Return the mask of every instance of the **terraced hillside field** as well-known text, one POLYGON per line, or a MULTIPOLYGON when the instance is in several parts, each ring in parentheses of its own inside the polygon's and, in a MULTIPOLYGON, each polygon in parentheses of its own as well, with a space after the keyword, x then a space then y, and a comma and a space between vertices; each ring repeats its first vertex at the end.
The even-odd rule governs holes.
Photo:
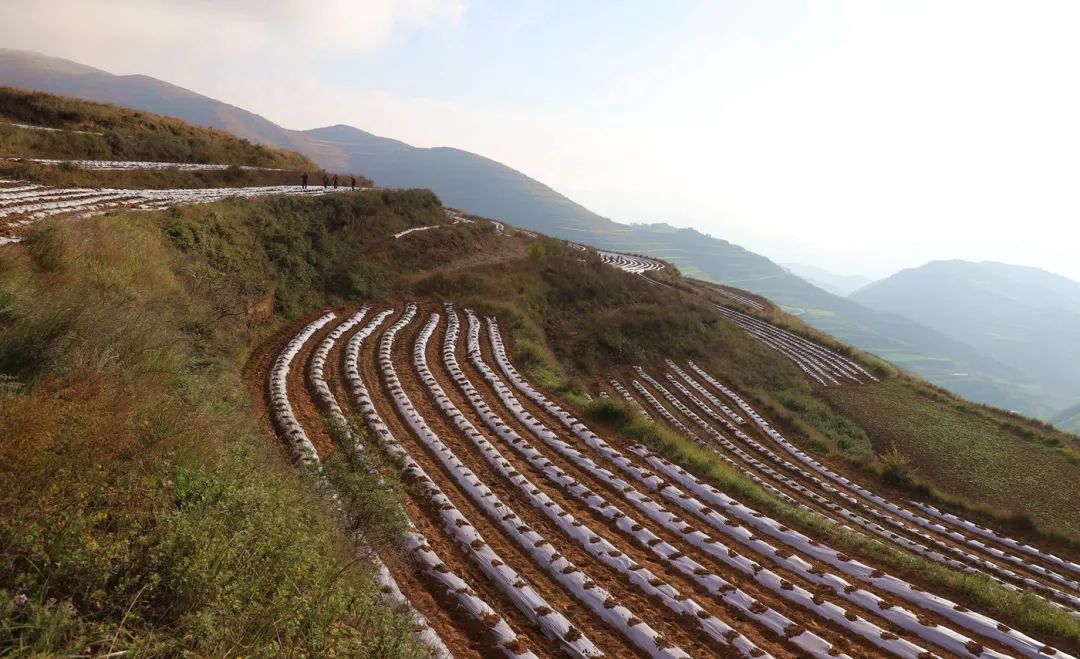
MULTIPOLYGON (((657 657, 712 656, 1069 656, 1066 652, 877 565, 853 558, 741 502, 646 447, 616 434, 599 434, 520 375, 495 319, 444 303, 385 302, 317 317, 292 337, 267 375, 268 399, 278 431, 300 461, 316 464, 341 441, 359 441, 365 449, 393 455, 412 487, 406 506, 411 524, 405 552, 387 555, 387 592, 405 597, 419 612, 417 628, 439 652, 465 656, 633 655, 657 657), (344 435, 329 431, 324 418, 343 425, 354 413, 363 426, 344 435)), ((740 396, 693 363, 668 363, 664 385, 642 368, 623 393, 790 503, 869 533, 960 572, 983 572, 1007 589, 1030 588, 1071 616, 1080 615, 1080 565, 926 506, 892 502, 851 481, 790 444, 740 396)))

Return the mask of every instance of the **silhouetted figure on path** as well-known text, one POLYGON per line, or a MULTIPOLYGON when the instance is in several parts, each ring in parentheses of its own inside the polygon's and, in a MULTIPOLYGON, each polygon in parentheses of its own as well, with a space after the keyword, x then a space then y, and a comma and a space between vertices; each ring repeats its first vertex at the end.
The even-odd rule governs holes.
POLYGON ((304 172, 301 177, 302 187, 303 189, 307 189, 308 185, 308 173, 304 172))
POLYGON ((354 190, 356 189, 356 177, 352 175, 351 180, 351 189, 354 190))
POLYGON ((338 189, 339 182, 338 175, 335 174, 333 178, 333 185, 334 189, 338 189))
POLYGON ((324 174, 323 179, 323 187, 326 188, 329 186, 330 179, 329 179, 328 175, 324 174))

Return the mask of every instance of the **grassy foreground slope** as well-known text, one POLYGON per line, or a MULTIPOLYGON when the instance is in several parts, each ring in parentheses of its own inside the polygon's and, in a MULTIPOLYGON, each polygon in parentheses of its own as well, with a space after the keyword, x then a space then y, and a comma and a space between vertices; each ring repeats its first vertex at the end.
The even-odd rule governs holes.
MULTIPOLYGON (((385 608, 335 516, 278 447, 242 380, 241 369, 254 345, 293 315, 345 296, 370 280, 370 272, 356 269, 341 237, 396 230, 442 215, 441 207, 430 193, 360 193, 316 200, 235 201, 159 214, 119 215, 37 228, 22 245, 6 247, 0 255, 0 368, 5 376, 0 408, 0 559, 6 567, 0 582, 0 653, 102 653, 125 650, 140 654, 409 656, 413 651, 406 621, 385 608), (282 317, 259 326, 261 301, 269 296, 282 317)), ((381 497, 370 479, 353 477, 360 503, 374 509, 364 530, 375 539, 401 521, 395 497, 381 497)))

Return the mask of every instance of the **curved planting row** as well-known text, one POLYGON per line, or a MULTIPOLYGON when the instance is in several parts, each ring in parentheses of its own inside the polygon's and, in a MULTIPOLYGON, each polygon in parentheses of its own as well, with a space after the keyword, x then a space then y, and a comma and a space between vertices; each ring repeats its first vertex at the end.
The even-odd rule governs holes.
MULTIPOLYGON (((950 513, 942 511, 931 505, 915 501, 909 502, 931 515, 937 518, 993 541, 1000 543, 1025 554, 1054 564, 1074 574, 1080 575, 1080 564, 1063 559, 1055 555, 1004 535, 991 528, 981 526, 950 513)), ((1072 580, 1073 588, 1077 588, 1077 580, 1072 580)))
POLYGON ((337 317, 332 311, 327 313, 310 323, 287 344, 271 366, 268 376, 268 392, 271 415, 275 424, 288 444, 296 460, 309 466, 318 460, 317 451, 295 415, 289 399, 287 381, 292 362, 309 339, 317 332, 337 317))
POLYGON ((640 256, 598 250, 597 254, 604 263, 633 274, 642 274, 646 272, 659 270, 665 267, 663 263, 655 260, 640 256))
POLYGON ((766 307, 759 302, 749 297, 736 292, 726 287, 716 286, 711 289, 723 296, 757 310, 764 311, 766 307))
MULTIPOLYGON (((516 372, 505 356, 505 350, 497 333, 497 327, 489 319, 489 332, 498 364, 519 390, 553 416, 557 418, 588 445, 635 479, 707 522, 717 530, 762 555, 770 557, 778 564, 817 586, 823 586, 865 610, 944 648, 954 652, 987 656, 1001 656, 961 634, 885 601, 874 593, 856 588, 838 576, 827 573, 789 552, 776 549, 739 524, 728 519, 646 470, 638 467, 560 407, 547 399, 523 380, 514 379, 516 372)), ((870 639, 872 633, 879 645, 901 640, 901 646, 890 650, 902 656, 917 656, 926 651, 920 649, 912 655, 914 646, 864 619, 837 607, 841 613, 840 624, 859 636, 870 639)), ((750 574, 758 575, 766 572, 760 565, 728 548, 712 555, 750 574)), ((828 617, 828 612, 822 609, 829 603, 812 593, 804 605, 823 617, 828 617)), ((785 580, 781 580, 780 589, 789 594, 806 593, 785 580)), ((629 487, 626 483, 608 471, 603 477, 618 487, 629 487)), ((713 543, 705 542, 700 546, 708 551, 713 543)), ((686 523, 671 515, 681 527, 686 523)))
MULTIPOLYGON (((454 571, 450 569, 419 531, 412 520, 408 520, 408 529, 405 535, 405 547, 427 577, 443 586, 445 597, 456 602, 465 615, 481 625, 493 639, 496 646, 506 655, 523 659, 536 659, 536 655, 526 648, 524 643, 505 620, 454 571)), ((376 328, 394 312, 388 309, 379 313, 375 318, 350 338, 345 351, 345 376, 353 403, 360 412, 369 431, 373 433, 380 442, 389 446, 396 446, 396 441, 375 407, 360 372, 360 351, 364 340, 375 332, 376 328)), ((418 479, 427 478, 421 469, 406 458, 405 463, 406 470, 410 469, 418 479)))
MULTIPOLYGON (((559 468, 503 421, 484 400, 457 362, 455 347, 458 330, 456 315, 448 309, 453 320, 446 333, 443 352, 444 362, 451 376, 487 427, 559 489, 608 521, 643 548, 648 549, 664 563, 690 576, 699 587, 744 613, 749 619, 778 634, 791 630, 794 623, 774 611, 760 612, 754 607, 754 600, 665 542, 618 508, 559 468)), ((538 497, 541 509, 592 556, 617 572, 648 595, 660 600, 672 612, 691 617, 706 635, 716 641, 732 647, 744 656, 757 657, 766 654, 737 631, 630 557, 541 493, 538 497)), ((489 382, 495 376, 479 357, 478 341, 479 325, 470 313, 469 357, 489 382)), ((502 402, 521 422, 533 424, 506 386, 498 383, 496 392, 502 402)), ((800 647, 819 651, 829 646, 810 633, 800 647)), ((573 451, 573 459, 588 460, 568 446, 562 446, 564 450, 573 451)), ((518 476, 521 486, 536 489, 522 476, 518 476)), ((497 450, 491 453, 491 459, 505 462, 497 450)), ((507 461, 501 468, 511 469, 507 461)))
POLYGON ((104 135, 102 132, 87 131, 68 128, 55 128, 12 122, 0 122, 1 124, 23 129, 48 132, 69 133, 77 134, 104 135))
MULTIPOLYGON (((641 370, 643 377, 685 416, 704 429, 714 441, 754 469, 827 510, 829 516, 838 515, 844 520, 833 518, 843 525, 843 520, 851 522, 905 549, 953 569, 968 573, 983 572, 1009 590, 1020 590, 1016 585, 1003 581, 1001 577, 1008 578, 1048 597, 1056 604, 1070 610, 1080 601, 1071 595, 1019 574, 957 547, 943 542, 918 529, 914 529, 818 479, 813 475, 776 456, 733 426, 705 405, 670 375, 666 374, 673 385, 696 406, 718 422, 725 423, 744 442, 786 468, 810 480, 822 489, 842 499, 858 510, 884 521, 937 547, 937 551, 908 538, 889 531, 882 526, 808 488, 753 457, 734 444, 681 402, 665 388, 641 370), (951 553, 978 567, 972 567, 947 556, 940 552, 951 553)), ((718 453, 720 457, 762 486, 796 506, 814 512, 819 512, 779 491, 759 478, 757 474, 718 453)), ((685 427, 668 413, 664 418, 678 430, 685 431, 685 427)), ((650 397, 652 406, 662 408, 659 402, 650 397)), ((700 437, 690 434, 692 438, 701 443, 700 437)))
POLYGON ((632 385, 638 392, 662 418, 680 434, 691 439, 699 445, 713 451, 717 457, 727 464, 755 482, 756 484, 787 503, 805 510, 812 511, 810 507, 795 499, 763 479, 755 472, 746 468, 726 455, 716 450, 714 445, 704 440, 679 420, 637 380, 632 380, 632 385))
MULTIPOLYGON (((709 384, 715 387, 746 412, 763 433, 800 462, 815 472, 838 484, 855 495, 919 527, 946 537, 951 540, 1054 582, 1070 590, 1080 592, 1080 583, 1031 561, 989 545, 913 512, 887 500, 855 482, 825 466, 789 442, 739 396, 716 380, 691 361, 688 365, 709 384)), ((945 520, 969 531, 978 529, 980 535, 1025 554, 1076 572, 1080 567, 1061 558, 993 531, 973 524, 954 515, 951 520, 945 520)), ((1076 597, 1066 593, 1060 593, 1057 599, 1066 601, 1071 606, 1076 607, 1080 602, 1076 597)))
MULTIPOLYGON (((634 614, 632 610, 622 605, 584 571, 557 552, 552 543, 535 530, 527 527, 521 517, 485 485, 480 493, 473 484, 481 481, 426 425, 421 437, 446 468, 458 474, 457 482, 468 484, 467 488, 478 505, 512 537, 532 558, 536 564, 547 570, 558 583, 599 617, 616 629, 636 647, 652 657, 689 657, 681 648, 666 646, 661 635, 634 614)), ((421 330, 414 349, 413 362, 420 378, 434 395, 436 405, 478 449, 501 476, 519 488, 535 508, 554 507, 555 503, 527 480, 525 474, 517 473, 450 400, 428 367, 426 351, 428 342, 438 322, 438 314, 433 313, 429 322, 421 330)), ((582 525, 574 526, 568 523, 566 527, 572 530, 571 539, 588 544, 596 535, 582 525)))
POLYGON ((836 385, 842 384, 836 377, 845 377, 841 374, 833 372, 828 366, 811 357, 772 336, 744 323, 733 311, 723 307, 717 307, 721 314, 734 322, 749 335, 790 359, 801 370, 808 376, 823 386, 836 385))
MULTIPOLYGON (((788 503, 806 511, 818 513, 817 510, 783 492, 760 476, 759 472, 778 482, 801 495, 814 501, 826 509, 876 533, 885 531, 879 526, 871 523, 813 492, 769 467, 733 444, 682 403, 665 388, 642 371, 642 376, 681 413, 706 431, 713 442, 706 442, 681 422, 637 380, 633 381, 635 388, 665 420, 680 433, 689 437, 699 444, 713 450, 720 459, 774 495, 788 503), (749 468, 716 450, 716 443, 738 457, 749 468)), ((949 563, 950 567, 971 571, 975 570, 957 563, 949 563)), ((925 549, 913 543, 907 548, 922 553, 925 549)))
MULTIPOLYGON (((569 651, 578 656, 599 656, 604 654, 562 614, 551 607, 542 595, 517 572, 502 559, 420 466, 399 443, 387 444, 387 448, 404 462, 406 475, 426 489, 425 493, 444 521, 444 528, 456 542, 475 556, 476 563, 500 588, 545 634, 561 643, 569 651)), ((530 529, 459 461, 428 426, 405 392, 392 361, 392 348, 396 336, 416 316, 416 305, 409 305, 402 317, 383 334, 378 350, 378 365, 396 408, 414 435, 431 450, 454 478, 455 482, 489 517, 497 522, 538 565, 563 578, 563 583, 572 583, 583 593, 588 594, 587 583, 579 571, 568 563, 552 565, 542 546, 535 546, 544 539, 530 529), (560 569, 568 569, 567 574, 561 574, 560 569)))
POLYGON ((621 383, 614 379, 610 379, 609 382, 616 392, 625 400, 635 407, 640 413, 645 421, 652 423, 653 419, 647 410, 634 399, 630 393, 621 383))
POLYGON ((122 207, 137 210, 159 210, 172 205, 206 203, 229 198, 247 198, 271 195, 321 195, 332 190, 312 187, 304 189, 297 186, 266 186, 223 188, 172 189, 126 189, 52 188, 41 186, 19 186, 0 189, 0 219, 6 219, 6 229, 19 228, 52 216, 88 217, 122 207))
POLYGON ((743 313, 721 306, 716 306, 722 315, 735 323, 746 332, 781 352, 801 366, 805 365, 816 371, 835 384, 840 384, 835 378, 846 379, 860 384, 863 377, 875 382, 879 380, 855 362, 814 342, 743 313))
POLYGON ((36 184, 30 184, 25 181, 18 181, 14 180, 0 179, 0 199, 3 199, 5 195, 14 194, 18 194, 28 191, 40 189, 44 186, 36 184))
MULTIPOLYGON (((294 415, 286 393, 283 401, 281 394, 293 359, 313 335, 337 316, 329 312, 308 325, 289 342, 272 366, 268 380, 268 395, 279 403, 272 406, 272 413, 279 428, 293 449, 295 457, 304 464, 318 464, 319 456, 304 433, 294 415), (291 429, 293 434, 287 433, 286 428, 291 429), (298 428, 300 435, 294 434, 298 428)), ((416 610, 402 592, 397 582, 381 559, 376 559, 376 579, 382 593, 393 606, 409 611, 414 621, 414 634, 420 642, 430 649, 436 659, 452 659, 452 653, 424 616, 416 610)), ((366 307, 347 320, 343 325, 354 326, 368 312, 366 307)), ((318 382, 325 386, 325 382, 322 378, 322 367, 320 363, 317 374, 313 365, 310 372, 313 383, 318 382)), ((339 326, 323 344, 331 345, 342 333, 339 326)), ((324 402, 332 404, 343 423, 344 418, 331 394, 324 402)))
POLYGON ((851 586, 840 577, 825 572, 786 550, 779 550, 764 542, 750 529, 777 539, 804 554, 841 572, 872 584, 874 588, 910 602, 957 625, 1026 655, 1051 654, 1057 651, 986 616, 968 610, 943 598, 923 591, 897 578, 870 567, 784 526, 728 497, 715 488, 704 484, 678 468, 639 447, 648 463, 689 487, 695 496, 688 495, 648 470, 637 466, 590 431, 586 426, 549 400, 525 381, 510 364, 494 323, 489 320, 493 346, 498 364, 516 388, 556 418, 572 432, 631 476, 719 530, 734 537, 760 554, 768 556, 812 582, 835 589, 838 596, 849 598, 866 607, 878 606, 883 617, 952 652, 981 656, 1005 656, 953 630, 882 599, 874 593, 851 586), (729 513, 732 519, 718 513, 695 497, 700 496, 729 513))
MULTIPOLYGON (((1018 573, 966 550, 966 546, 1012 564, 1031 573, 1061 584, 1069 584, 1068 580, 1052 571, 967 538, 961 546, 946 543, 919 527, 913 527, 873 506, 824 481, 816 475, 788 461, 754 440, 723 418, 689 391, 670 374, 665 374, 674 387, 687 399, 716 422, 723 425, 746 445, 781 467, 806 479, 825 492, 840 499, 862 513, 873 517, 936 548, 935 550, 892 532, 852 511, 834 502, 748 456, 699 417, 692 417, 698 425, 706 427, 716 440, 754 466, 831 511, 841 515, 867 529, 931 560, 965 572, 974 570, 942 554, 951 554, 971 564, 1007 588, 1014 589, 1012 585, 1001 579, 1007 579, 1029 588, 1068 609, 1075 610, 1080 606, 1080 597, 1018 573)), ((711 402, 717 399, 704 387, 672 362, 667 360, 670 367, 711 402)))
MULTIPOLYGON (((744 506, 641 445, 632 450, 654 468, 685 487, 705 502, 725 510, 737 519, 736 524, 746 524, 749 528, 775 538, 806 555, 872 585, 876 588, 940 616, 944 619, 1027 656, 1055 655, 1063 657, 1067 655, 979 613, 970 610, 854 560, 744 506)), ((935 621, 902 609, 886 600, 878 598, 882 606, 893 612, 898 609, 906 615, 913 615, 916 623, 924 626, 924 638, 927 633, 940 637, 934 642, 954 652, 979 656, 1007 656, 943 627, 935 621)), ((722 517, 709 523, 713 526, 730 523, 722 517)), ((688 506, 704 505, 690 497, 687 501, 688 506)), ((698 512, 703 519, 709 515, 698 512)), ((845 592, 854 586, 845 586, 845 592)))
POLYGON ((97 193, 99 191, 89 188, 71 188, 67 189, 49 188, 39 185, 24 186, 0 188, 0 205, 6 206, 18 202, 24 203, 35 202, 57 197, 73 197, 83 194, 97 193))
POLYGON ((137 170, 141 169, 160 170, 172 169, 183 171, 214 171, 235 168, 244 170, 265 171, 285 171, 279 168, 270 168, 241 165, 166 162, 146 161, 79 160, 70 160, 27 158, 6 158, 6 160, 18 162, 27 162, 45 165, 64 165, 86 170, 137 170))
POLYGON ((773 334, 787 341, 810 354, 822 359, 831 366, 838 369, 847 376, 868 378, 874 382, 879 380, 856 362, 812 341, 798 335, 737 311, 728 310, 741 317, 745 322, 762 330, 773 334))
MULTIPOLYGON (((472 424, 451 401, 430 371, 426 359, 426 346, 439 320, 437 313, 433 315, 418 337, 414 353, 414 363, 420 377, 433 394, 437 405, 475 446, 494 471, 513 484, 532 505, 548 517, 566 536, 579 545, 592 557, 617 571, 651 596, 659 598, 676 612, 696 616, 703 609, 684 606, 675 598, 679 593, 670 587, 663 590, 649 581, 657 579, 575 517, 533 484, 526 476, 516 471, 498 450, 472 424)), ((586 585, 587 594, 579 591, 575 582, 571 590, 574 595, 631 641, 635 646, 653 656, 685 656, 679 648, 665 646, 659 633, 623 605, 610 606, 616 600, 582 570, 580 578, 586 585)), ((558 567, 564 562, 573 569, 573 564, 563 558, 558 558, 554 547, 537 534, 533 546, 546 553, 545 559, 560 571, 567 569, 558 567)), ((493 426, 500 434, 509 431, 500 420, 493 426)), ((451 343, 450 352, 452 358, 453 348, 451 343)), ((471 394, 478 396, 474 389, 471 394)))
POLYGON ((132 205, 140 202, 138 195, 122 191, 93 191, 87 192, 67 193, 45 196, 7 204, 0 208, 0 218, 17 217, 36 221, 53 215, 96 211, 114 207, 122 203, 132 205))
MULTIPOLYGON (((819 618, 845 629, 883 650, 899 656, 919 657, 927 654, 924 649, 883 629, 871 621, 859 618, 849 611, 795 584, 737 552, 722 542, 688 526, 685 520, 665 509, 658 503, 563 440, 524 409, 509 389, 483 361, 478 348, 473 347, 470 336, 470 360, 491 384, 507 409, 536 436, 563 457, 621 493, 623 497, 651 521, 688 544, 690 548, 725 564, 746 575, 777 597, 797 606, 810 610, 819 618)), ((785 636, 803 652, 812 656, 836 656, 837 650, 830 643, 794 623, 780 612, 769 608, 751 597, 628 518, 617 517, 621 512, 594 492, 564 474, 564 479, 582 489, 593 505, 622 522, 626 521, 631 535, 650 548, 665 547, 661 558, 677 557, 670 564, 695 582, 698 587, 714 595, 749 619, 774 632, 785 636)))
POLYGON ((428 225, 430 226, 413 227, 394 234, 393 235, 393 239, 399 239, 407 235, 436 228, 440 225, 428 225))

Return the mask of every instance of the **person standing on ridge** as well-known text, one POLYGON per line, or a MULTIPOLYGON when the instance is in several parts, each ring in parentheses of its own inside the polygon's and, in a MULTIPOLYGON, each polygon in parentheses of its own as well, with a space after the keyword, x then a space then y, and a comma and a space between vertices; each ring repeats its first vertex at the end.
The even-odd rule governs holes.
POLYGON ((323 180, 323 187, 326 188, 328 187, 330 180, 328 175, 324 173, 323 180))
POLYGON ((302 189, 307 189, 308 185, 308 174, 307 172, 303 172, 301 176, 301 179, 302 189))
POLYGON ((354 190, 356 189, 356 177, 352 175, 351 180, 351 189, 354 190))
POLYGON ((337 189, 339 184, 338 174, 335 174, 333 178, 333 185, 334 189, 337 189))

